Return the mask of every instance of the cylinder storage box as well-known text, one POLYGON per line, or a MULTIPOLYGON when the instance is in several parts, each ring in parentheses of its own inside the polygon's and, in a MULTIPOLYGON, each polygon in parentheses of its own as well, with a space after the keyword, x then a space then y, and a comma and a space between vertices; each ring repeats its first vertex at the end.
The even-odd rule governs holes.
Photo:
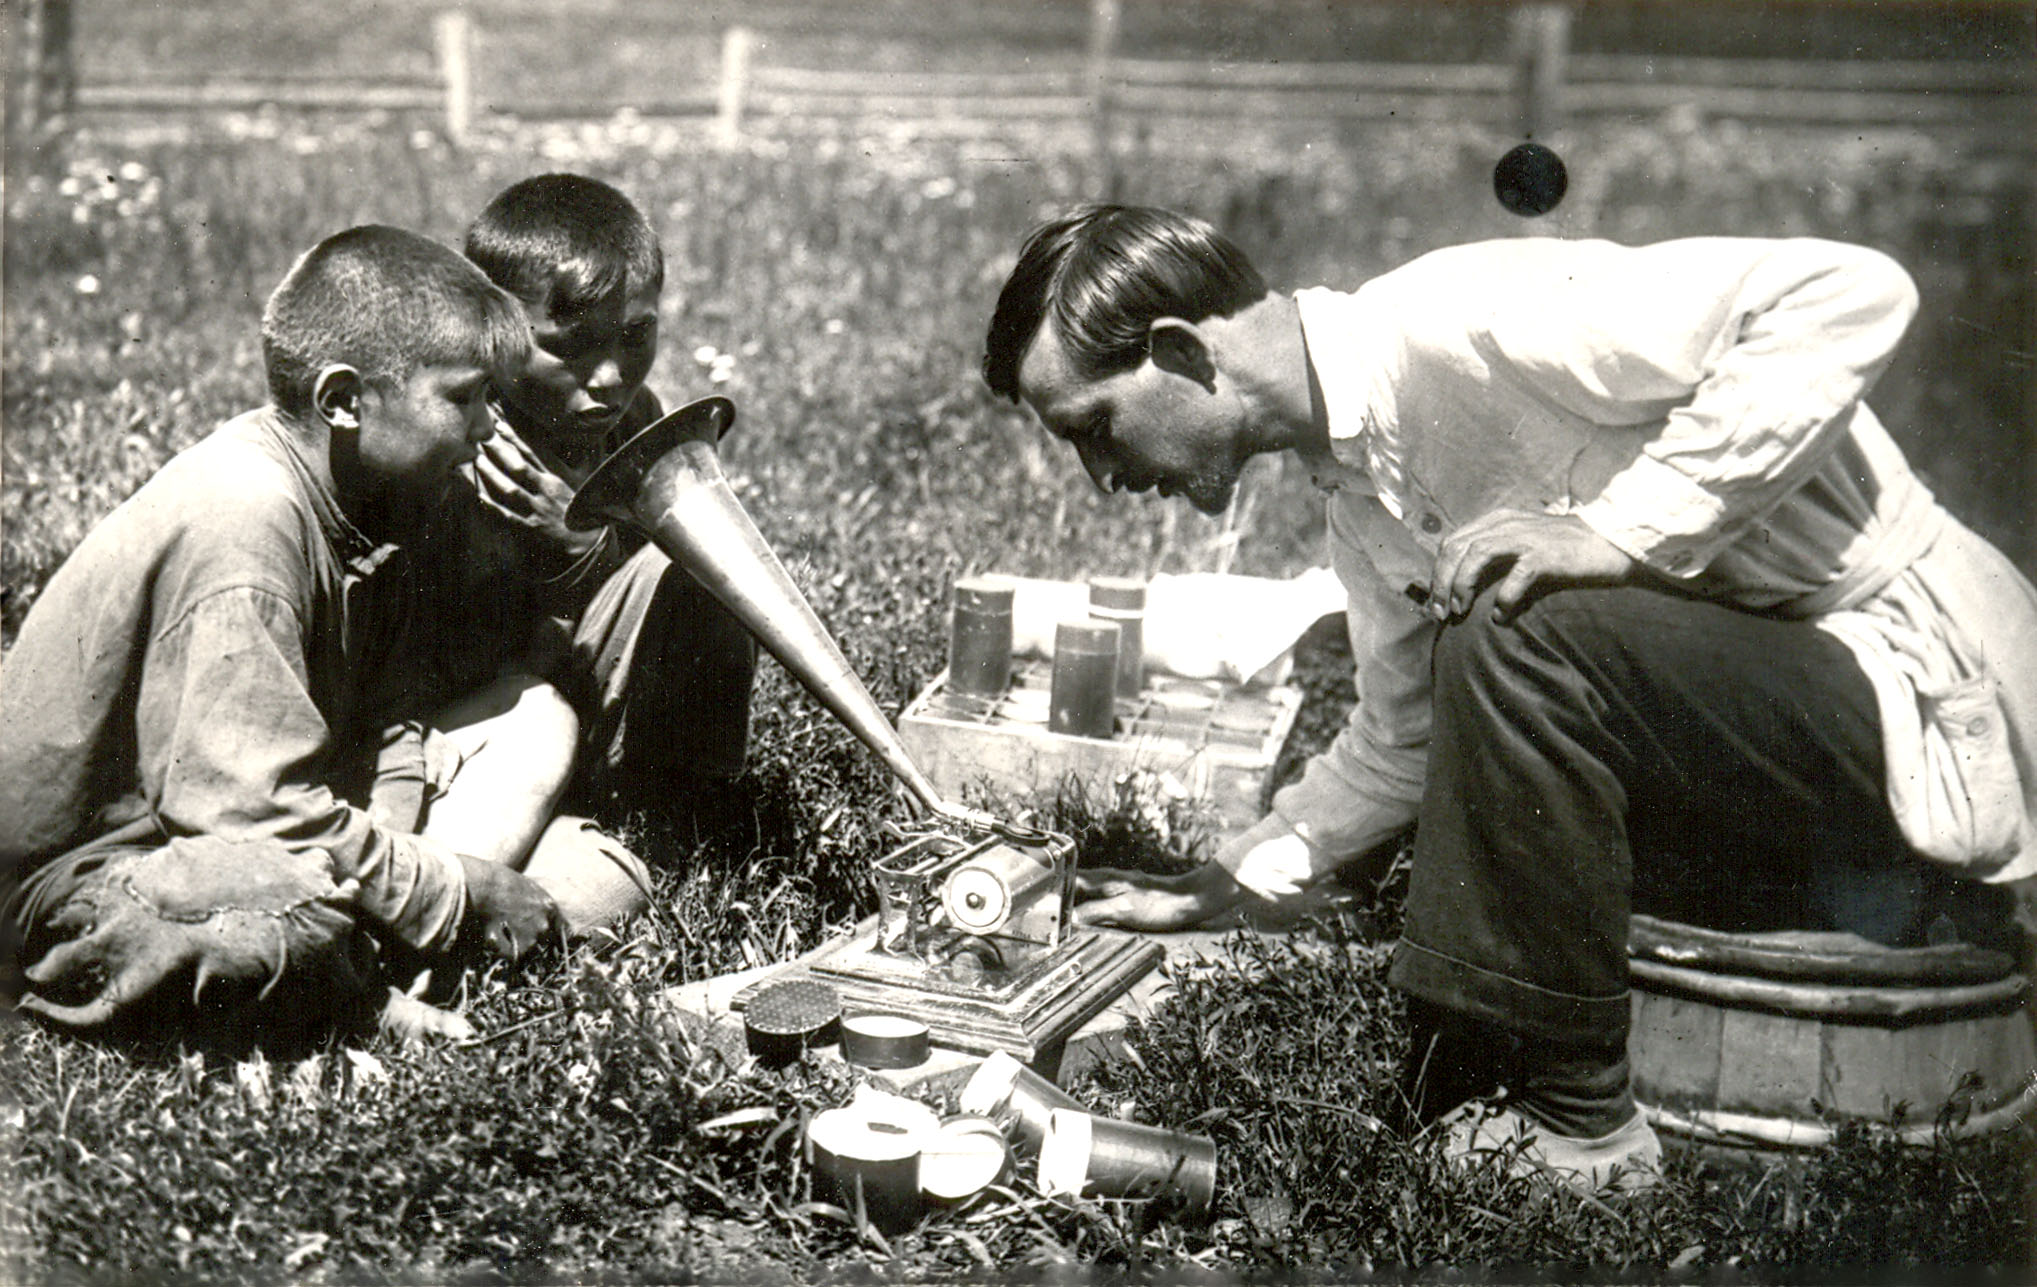
POLYGON ((1702 1144, 1744 1149, 1803 1149, 1826 1145, 1844 1120, 1889 1124, 1896 1106, 1905 1105, 1900 1131, 1907 1143, 1929 1143, 1948 1105, 1947 1130, 1956 1137, 2005 1130, 2037 1106, 2037 1039, 2027 1007, 2029 985, 2006 954, 1965 946, 1888 949, 1849 934, 1807 933, 1731 934, 1636 915, 1629 940, 1634 1023, 1629 1044, 1635 1096, 1658 1130, 1702 1144))
POLYGON ((1126 780, 1144 777, 1167 798, 1203 805, 1220 835, 1243 830, 1264 816, 1265 787, 1300 708, 1301 691, 1284 683, 1295 638, 1328 611, 1342 611, 1341 592, 1327 572, 1286 582, 1211 574, 1142 580, 1099 576, 1084 583, 983 576, 956 582, 948 667, 900 713, 897 732, 915 760, 940 790, 959 799, 978 786, 1018 793, 1051 792, 1076 782, 1096 799, 1110 800, 1126 780))

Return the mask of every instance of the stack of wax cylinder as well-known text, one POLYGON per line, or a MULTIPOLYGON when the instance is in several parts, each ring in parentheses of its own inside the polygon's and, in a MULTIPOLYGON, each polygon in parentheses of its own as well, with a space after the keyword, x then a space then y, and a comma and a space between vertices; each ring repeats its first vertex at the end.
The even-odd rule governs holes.
POLYGON ((986 710, 1004 696, 1010 680, 1013 637, 1014 586, 989 576, 960 579, 955 586, 946 693, 951 708, 986 710))
POLYGON ((922 1210, 920 1173, 923 1153, 936 1140, 941 1125, 937 1113, 923 1104, 881 1091, 867 1084, 859 1086, 850 1105, 817 1113, 806 1128, 808 1159, 814 1170, 816 1194, 852 1213, 861 1209, 871 1223, 886 1233, 899 1233, 916 1223, 922 1210))
POLYGON ((1114 622, 1119 629, 1116 694, 1119 699, 1136 699, 1144 688, 1144 659, 1143 630, 1147 593, 1146 583, 1135 578, 1100 577, 1089 580, 1089 614, 1092 619, 1114 622))
POLYGON ((1057 627, 1050 692, 1049 729, 1053 733, 1103 739, 1113 736, 1119 659, 1120 627, 1112 621, 1061 622, 1057 627))

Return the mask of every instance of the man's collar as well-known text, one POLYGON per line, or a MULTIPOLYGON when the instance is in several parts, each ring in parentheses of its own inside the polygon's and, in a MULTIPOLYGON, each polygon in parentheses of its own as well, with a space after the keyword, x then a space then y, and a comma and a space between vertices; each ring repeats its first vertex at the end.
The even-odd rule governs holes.
POLYGON ((1294 297, 1300 319, 1310 387, 1312 422, 1323 427, 1327 436, 1295 450, 1309 467, 1313 484, 1321 490, 1333 492, 1360 485, 1371 487, 1364 470, 1343 460, 1349 446, 1362 442, 1371 421, 1371 395, 1364 376, 1369 363, 1362 349, 1363 315, 1356 297, 1322 287, 1297 292, 1294 297))

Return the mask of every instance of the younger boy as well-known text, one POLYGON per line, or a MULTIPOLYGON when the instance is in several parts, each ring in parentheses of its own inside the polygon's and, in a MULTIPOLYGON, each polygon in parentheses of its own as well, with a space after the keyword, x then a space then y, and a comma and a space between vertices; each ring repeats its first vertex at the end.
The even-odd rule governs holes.
POLYGON ((402 543, 492 432, 489 390, 526 361, 529 335, 515 304, 450 249, 398 229, 367 225, 329 237, 300 258, 267 303, 261 329, 271 404, 236 418, 179 456, 87 535, 37 599, 8 658, 0 730, 0 943, 21 1007, 76 1027, 97 1028, 149 1014, 176 1023, 263 998, 265 1020, 361 997, 373 969, 371 941, 431 960, 469 944, 515 959, 558 923, 553 899, 517 872, 415 833, 425 782, 433 776, 419 720, 430 699, 405 650, 417 637, 414 552, 402 543))
MULTIPOLYGON (((589 177, 551 173, 523 180, 500 192, 472 223, 464 242, 468 257, 523 305, 535 342, 526 367, 500 389, 498 427, 468 472, 445 533, 460 549, 454 595, 464 616, 456 667, 496 698, 496 711, 460 736, 508 736, 515 706, 540 686, 565 694, 577 716, 576 742, 550 748, 578 761, 575 780, 585 798, 651 802, 699 781, 735 776, 743 768, 756 646, 749 633, 693 578, 635 532, 570 530, 563 516, 576 488, 609 453, 664 412, 645 382, 655 356, 664 265, 658 238, 645 217, 619 190, 589 177)), ((549 820, 553 799, 527 805, 524 830, 535 847, 530 870, 542 872, 576 849, 613 848, 580 819, 549 820)))

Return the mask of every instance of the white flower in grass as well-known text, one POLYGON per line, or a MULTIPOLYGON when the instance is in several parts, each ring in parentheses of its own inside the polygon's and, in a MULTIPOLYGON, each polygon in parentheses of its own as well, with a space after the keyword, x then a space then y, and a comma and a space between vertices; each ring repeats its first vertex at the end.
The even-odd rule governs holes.
POLYGON ((96 295, 101 289, 101 283, 99 278, 95 275, 87 273, 77 278, 74 284, 74 291, 81 295, 96 295))

